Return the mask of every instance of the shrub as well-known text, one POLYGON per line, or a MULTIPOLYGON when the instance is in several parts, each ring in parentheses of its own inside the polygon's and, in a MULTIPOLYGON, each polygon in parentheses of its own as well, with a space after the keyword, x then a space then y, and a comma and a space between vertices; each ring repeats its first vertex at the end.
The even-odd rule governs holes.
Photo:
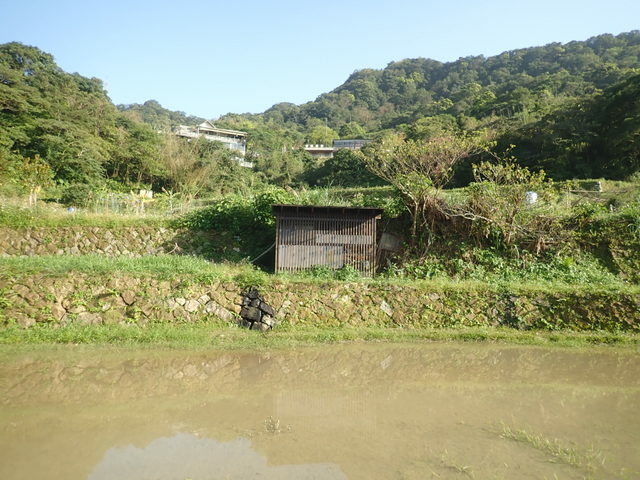
MULTIPOLYGON (((209 230, 223 232, 235 237, 240 246, 240 255, 251 259, 265 252, 275 237, 275 219, 271 212, 271 205, 277 203, 289 203, 293 202, 293 196, 287 191, 274 188, 265 191, 252 198, 244 197, 237 195, 228 195, 212 202, 206 207, 189 213, 175 221, 173 226, 195 230, 209 230)), ((268 264, 269 260, 265 257, 261 263, 268 264)))
POLYGON ((90 206, 94 196, 94 187, 88 184, 70 184, 62 190, 60 197, 60 202, 67 206, 71 206, 85 208, 90 206))

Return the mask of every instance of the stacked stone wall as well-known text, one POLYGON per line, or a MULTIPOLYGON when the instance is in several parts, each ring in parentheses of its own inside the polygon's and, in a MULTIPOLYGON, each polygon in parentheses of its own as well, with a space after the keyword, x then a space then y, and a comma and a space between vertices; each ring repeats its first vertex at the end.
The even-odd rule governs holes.
POLYGON ((18 228, 0 227, 0 256, 72 255, 98 254, 111 257, 120 256, 134 257, 172 253, 209 257, 219 252, 220 249, 234 249, 233 240, 225 238, 222 242, 214 233, 201 231, 196 232, 184 230, 152 226, 118 227, 100 227, 74 226, 72 227, 38 227, 18 228))
MULTIPOLYGON (((344 327, 372 326, 409 328, 416 327, 506 326, 518 329, 566 329, 573 330, 640 331, 640 295, 620 293, 515 292, 451 289, 435 287, 355 283, 330 284, 277 282, 259 288, 261 299, 274 310, 274 324, 285 322, 291 325, 308 325, 344 327)), ((13 277, 0 276, 0 321, 6 325, 16 323, 27 328, 39 323, 56 325, 133 323, 141 325, 160 322, 177 323, 214 320, 243 324, 241 312, 246 303, 246 288, 232 282, 200 283, 187 276, 167 280, 121 273, 108 276, 96 276, 72 272, 64 276, 36 274, 13 277)))

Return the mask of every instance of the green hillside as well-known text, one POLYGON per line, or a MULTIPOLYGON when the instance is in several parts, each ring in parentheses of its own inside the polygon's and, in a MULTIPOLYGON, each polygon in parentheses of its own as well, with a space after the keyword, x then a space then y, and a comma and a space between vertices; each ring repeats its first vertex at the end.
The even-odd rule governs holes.
MULTIPOLYGON (((59 199, 82 203, 83 199, 99 189, 122 190, 139 187, 173 190, 191 196, 220 189, 224 179, 240 170, 229 151, 212 142, 180 142, 175 136, 157 132, 162 125, 151 120, 166 119, 148 114, 157 104, 148 101, 142 110, 132 107, 119 111, 107 96, 101 80, 67 73, 57 66, 52 55, 33 47, 14 42, 0 45, 0 190, 6 194, 36 193, 44 187, 59 199)), ((175 114, 171 118, 188 121, 196 118, 175 114)))
MULTIPOLYGON (((302 129, 315 119, 324 121, 336 131, 349 122, 355 122, 371 132, 412 123, 422 118, 444 114, 461 115, 480 119, 521 116, 540 117, 570 99, 593 94, 617 83, 640 67, 640 30, 615 36, 607 34, 566 44, 553 43, 545 46, 514 50, 487 58, 483 56, 467 57, 448 63, 423 58, 407 59, 391 63, 382 70, 364 69, 354 72, 342 85, 330 92, 321 95, 314 101, 298 106, 288 103, 276 104, 261 115, 252 117, 302 129)), ((231 115, 229 120, 238 118, 231 115)))
POLYGON ((118 105, 117 108, 130 118, 150 125, 156 130, 167 131, 179 125, 194 125, 202 123, 205 119, 195 116, 188 115, 180 111, 172 111, 162 107, 159 102, 153 100, 149 100, 141 104, 118 105))
POLYGON ((426 139, 434 136, 478 130, 491 130, 502 148, 515 143, 514 154, 527 166, 546 169, 555 179, 598 177, 622 178, 638 170, 637 138, 638 134, 638 90, 640 67, 640 30, 615 36, 607 34, 581 41, 508 51, 493 57, 467 57, 448 63, 422 58, 392 62, 383 70, 365 69, 354 72, 343 85, 311 102, 301 105, 286 103, 278 104, 259 115, 226 115, 220 123, 254 132, 275 126, 297 132, 308 143, 329 143, 335 138, 350 138, 357 136, 380 137, 390 131, 402 131, 411 139, 426 139))
MULTIPOLYGON (((354 72, 341 86, 301 106, 282 102, 259 114, 228 114, 215 121, 219 126, 248 131, 248 160, 254 162, 254 170, 240 169, 227 150, 209 142, 182 142, 167 133, 174 125, 199 123, 201 118, 165 109, 156 100, 116 107, 107 96, 101 80, 63 72, 49 53, 16 42, 0 45, 0 186, 4 192, 33 192, 54 187, 56 199, 94 191, 98 188, 121 190, 143 187, 182 193, 191 197, 241 189, 243 185, 269 183, 283 186, 326 185, 362 186, 380 184, 381 180, 365 171, 362 158, 351 152, 342 152, 329 162, 317 161, 301 150, 305 143, 330 144, 335 138, 383 138, 396 133, 411 141, 426 141, 438 137, 482 134, 493 139, 493 150, 497 155, 507 149, 521 164, 534 170, 543 169, 554 179, 597 178, 623 179, 635 173, 640 166, 638 140, 640 133, 640 30, 614 36, 606 34, 581 41, 515 50, 491 57, 467 57, 447 63, 422 58, 397 61, 380 70, 366 69, 354 72)), ((459 166, 453 181, 462 186, 471 179, 469 163, 459 166)))

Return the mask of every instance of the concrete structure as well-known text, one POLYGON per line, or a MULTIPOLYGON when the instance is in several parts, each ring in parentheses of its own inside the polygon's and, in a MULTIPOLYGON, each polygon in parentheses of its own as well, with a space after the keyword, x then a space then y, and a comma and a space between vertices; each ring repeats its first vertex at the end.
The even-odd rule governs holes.
POLYGON ((315 158, 330 158, 333 156, 334 150, 332 146, 326 146, 322 144, 318 145, 309 144, 304 146, 304 150, 308 153, 315 158))
POLYGON ((347 139, 343 140, 333 140, 333 146, 334 150, 336 150, 344 148, 349 149, 356 150, 360 149, 371 142, 371 140, 363 139, 347 139))
POLYGON ((195 127, 181 125, 176 128, 174 133, 179 136, 189 138, 204 138, 211 141, 217 141, 222 143, 228 148, 244 156, 246 152, 246 132, 218 128, 209 121, 206 121, 195 127))
POLYGON ((358 150, 369 143, 371 143, 371 140, 363 139, 349 139, 347 140, 334 140, 332 146, 318 145, 309 144, 304 146, 304 150, 310 154, 315 158, 332 158, 334 153, 338 150, 344 148, 354 150, 358 150))

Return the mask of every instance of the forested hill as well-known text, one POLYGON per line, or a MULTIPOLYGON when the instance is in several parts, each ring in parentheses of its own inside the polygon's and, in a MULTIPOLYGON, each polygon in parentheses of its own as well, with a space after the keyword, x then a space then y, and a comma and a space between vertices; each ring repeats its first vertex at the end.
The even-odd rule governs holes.
POLYGON ((119 113, 108 97, 101 80, 64 72, 55 62, 53 56, 34 47, 14 42, 0 45, 0 178, 14 178, 29 174, 23 167, 28 159, 35 164, 42 163, 56 181, 88 183, 116 172, 120 175, 147 175, 150 161, 154 154, 147 146, 147 141, 152 142, 153 132, 146 125, 129 120, 119 113))
POLYGON ((314 119, 324 121, 335 130, 350 122, 355 122, 370 132, 410 123, 422 118, 441 114, 462 115, 480 119, 491 116, 510 117, 520 114, 541 116, 568 99, 592 94, 615 84, 640 67, 640 31, 633 31, 615 36, 607 34, 565 44, 554 43, 543 46, 508 51, 496 56, 486 58, 482 56, 466 57, 450 63, 421 58, 392 62, 383 70, 365 69, 354 72, 342 85, 329 93, 320 95, 316 100, 299 106, 288 103, 276 104, 261 115, 265 119, 303 129, 314 119))
POLYGON ((126 191, 137 186, 153 187, 157 191, 163 188, 193 196, 205 192, 233 189, 234 181, 240 182, 245 174, 231 157, 231 152, 215 142, 182 142, 172 135, 158 133, 174 122, 188 122, 199 119, 163 109, 157 102, 148 102, 139 108, 132 106, 119 111, 108 97, 101 80, 65 72, 55 62, 53 56, 34 47, 13 42, 0 45, 0 194, 19 194, 36 188, 56 186, 61 195, 72 195, 78 206, 78 192, 90 193, 102 189, 120 189, 126 191), (224 185, 221 178, 229 179, 224 185))
POLYGON ((215 121, 218 126, 248 131, 247 159, 255 164, 253 172, 240 168, 227 149, 214 142, 179 142, 174 136, 158 133, 180 123, 197 124, 203 119, 165 109, 156 101, 116 107, 107 96, 101 80, 64 72, 49 53, 15 42, 0 45, 0 190, 50 184, 67 187, 70 192, 78 191, 78 185, 121 189, 140 184, 198 195, 208 192, 234 190, 250 174, 253 180, 283 185, 362 184, 372 181, 362 176, 363 168, 356 158, 343 153, 324 165, 309 157, 301 148, 305 143, 329 143, 336 138, 380 137, 392 132, 401 132, 409 139, 420 140, 443 134, 454 135, 476 130, 490 130, 498 140, 498 149, 514 144, 512 152, 522 164, 536 169, 543 168, 554 178, 624 178, 640 170, 640 30, 618 35, 601 35, 585 41, 515 50, 492 57, 467 57, 448 64, 426 59, 409 59, 391 63, 382 70, 365 69, 353 73, 344 84, 304 105, 279 104, 260 114, 228 114, 215 121))
POLYGON ((565 44, 556 43, 511 51, 487 58, 483 56, 467 57, 448 63, 422 58, 392 62, 383 70, 365 69, 354 72, 341 86, 303 105, 280 103, 257 115, 226 115, 218 121, 221 125, 247 130, 257 140, 256 147, 277 148, 291 144, 297 132, 299 142, 330 144, 334 138, 378 137, 389 131, 403 131, 409 138, 418 139, 444 133, 488 129, 497 134, 500 149, 515 143, 514 153, 521 163, 535 169, 543 168, 556 179, 593 177, 624 178, 640 168, 640 30, 614 36, 607 34, 565 44), (273 137, 278 130, 288 136, 273 137))
POLYGON ((172 111, 163 107, 155 100, 149 100, 141 104, 124 104, 116 105, 118 109, 123 112, 130 118, 149 124, 156 130, 167 131, 178 125, 198 125, 206 120, 196 116, 188 115, 181 111, 172 111))

